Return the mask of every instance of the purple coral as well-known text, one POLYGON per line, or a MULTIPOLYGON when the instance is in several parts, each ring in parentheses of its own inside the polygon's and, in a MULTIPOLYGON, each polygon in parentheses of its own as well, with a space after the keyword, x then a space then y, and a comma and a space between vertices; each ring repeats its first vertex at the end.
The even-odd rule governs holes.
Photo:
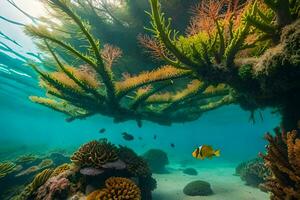
POLYGON ((104 168, 111 169, 121 170, 126 168, 126 165, 122 160, 118 159, 118 160, 113 162, 109 162, 101 166, 104 168))
POLYGON ((53 177, 48 180, 45 184, 38 189, 37 193, 36 200, 52 200, 56 198, 57 197, 64 197, 68 195, 68 191, 70 184, 69 180, 66 178, 60 175, 59 176, 53 177))
POLYGON ((104 170, 91 167, 86 167, 88 168, 84 168, 80 170, 80 173, 84 175, 91 176, 96 176, 103 173, 104 171, 104 170))

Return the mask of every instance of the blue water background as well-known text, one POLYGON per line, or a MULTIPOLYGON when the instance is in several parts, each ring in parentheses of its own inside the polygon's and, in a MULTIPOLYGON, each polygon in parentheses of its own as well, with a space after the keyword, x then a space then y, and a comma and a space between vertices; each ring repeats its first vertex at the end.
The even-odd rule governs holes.
MULTIPOLYGON (((44 92, 38 88, 38 82, 35 75, 27 66, 23 65, 24 61, 14 55, 8 53, 0 50, 0 67, 10 70, 16 70, 19 72, 29 74, 30 77, 19 75, 12 71, 8 74, 0 70, 0 159, 8 159, 19 154, 32 152, 39 153, 43 153, 52 150, 66 149, 71 152, 80 145, 91 140, 105 137, 109 139, 112 143, 126 145, 141 153, 146 151, 151 148, 158 148, 167 152, 171 161, 171 165, 180 162, 190 162, 195 160, 191 157, 192 151, 198 146, 204 144, 212 145, 215 148, 221 148, 221 157, 211 161, 199 162, 199 164, 204 164, 213 165, 216 163, 228 163, 232 164, 243 160, 247 160, 257 156, 258 152, 263 151, 266 143, 263 137, 264 133, 271 130, 279 124, 280 118, 277 114, 271 114, 271 110, 266 110, 262 111, 263 121, 258 113, 256 113, 256 123, 249 122, 250 113, 242 110, 236 105, 227 106, 204 114, 199 120, 183 124, 175 124, 169 127, 159 125, 148 122, 143 122, 143 127, 139 129, 134 121, 118 124, 114 124, 111 118, 96 116, 83 120, 75 121, 71 123, 66 123, 64 115, 38 105, 31 103, 28 98, 29 95, 40 95, 44 92), (125 131, 135 136, 135 140, 131 142, 123 140, 121 133, 125 131), (100 134, 98 130, 102 128, 106 128, 106 134, 100 134), (175 148, 170 148, 170 143, 175 143, 175 148), (153 139, 153 134, 157 134, 157 140, 153 139), (136 138, 143 137, 142 141, 136 138)), ((0 38, 5 43, 23 55, 27 52, 33 52, 38 53, 30 39, 25 37, 20 28, 10 24, 0 21, 1 30, 22 44, 22 48, 0 38)), ((4 15, 19 20, 25 18, 18 12, 12 13, 8 5, 1 1, 0 4, 0 12, 4 15)), ((24 19, 22 22, 26 23, 28 20, 24 19)), ((18 0, 18 4, 23 2, 18 0)))

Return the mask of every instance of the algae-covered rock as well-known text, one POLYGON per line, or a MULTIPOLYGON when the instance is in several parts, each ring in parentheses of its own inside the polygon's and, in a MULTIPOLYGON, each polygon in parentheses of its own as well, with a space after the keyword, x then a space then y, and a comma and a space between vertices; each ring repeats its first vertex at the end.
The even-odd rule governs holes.
POLYGON ((196 171, 194 168, 187 168, 183 170, 183 173, 189 175, 193 175, 194 176, 198 175, 197 169, 196 171))
POLYGON ((240 176, 243 181, 245 181, 246 184, 251 186, 258 187, 259 185, 260 184, 265 182, 266 176, 267 178, 270 174, 270 171, 266 168, 262 159, 261 158, 257 158, 240 164, 236 167, 236 174, 240 176))
POLYGON ((213 194, 213 192, 209 183, 204 181, 199 180, 188 183, 183 190, 184 194, 188 195, 189 196, 207 196, 213 194))
POLYGON ((147 162, 149 164, 150 168, 153 173, 166 173, 167 171, 165 167, 165 165, 169 164, 169 162, 167 154, 163 151, 159 149, 149 149, 143 156, 143 157, 147 162))

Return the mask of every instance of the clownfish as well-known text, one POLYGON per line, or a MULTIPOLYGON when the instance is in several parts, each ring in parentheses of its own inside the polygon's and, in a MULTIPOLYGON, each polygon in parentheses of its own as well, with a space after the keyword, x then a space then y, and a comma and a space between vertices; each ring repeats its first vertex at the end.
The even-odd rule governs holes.
POLYGON ((204 160, 206 158, 213 159, 211 158, 215 156, 218 157, 220 156, 220 150, 214 150, 211 146, 205 145, 203 145, 197 148, 193 151, 192 155, 194 158, 204 160))

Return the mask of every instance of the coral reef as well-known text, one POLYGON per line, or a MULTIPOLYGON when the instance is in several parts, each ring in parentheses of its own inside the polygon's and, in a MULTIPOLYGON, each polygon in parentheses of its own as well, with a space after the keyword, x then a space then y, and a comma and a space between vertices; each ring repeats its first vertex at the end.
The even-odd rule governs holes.
POLYGON ((270 144, 267 147, 267 154, 262 156, 264 160, 266 165, 271 171, 272 175, 268 177, 267 182, 262 185, 264 189, 271 192, 271 199, 274 200, 289 199, 293 200, 300 199, 300 142, 298 133, 295 130, 287 133, 283 130, 275 129, 275 136, 273 136, 269 133, 266 134, 266 138, 270 144))
POLYGON ((264 183, 266 178, 271 174, 269 170, 265 166, 263 161, 261 158, 257 158, 249 161, 245 162, 244 162, 237 166, 236 170, 236 174, 240 176, 242 180, 246 182, 247 185, 251 185, 252 186, 257 187, 261 184, 264 183))
POLYGON ((118 158, 118 152, 117 148, 106 140, 102 140, 100 141, 92 141, 86 144, 79 148, 79 150, 75 152, 71 158, 71 161, 75 164, 80 166, 81 167, 86 167, 103 168, 103 165, 117 160, 118 158))
POLYGON ((141 200, 141 192, 137 185, 132 181, 130 179, 118 177, 111 177, 105 181, 106 188, 101 190, 95 199, 96 199, 106 200, 118 198, 116 199, 122 199, 141 200))
POLYGON ((13 198, 15 200, 25 200, 30 199, 34 192, 41 186, 51 177, 53 170, 51 169, 46 169, 44 170, 35 176, 32 182, 26 186, 22 193, 18 195, 13 198))
POLYGON ((165 165, 169 164, 169 162, 167 154, 163 151, 159 149, 149 149, 145 154, 144 152, 143 157, 148 164, 149 164, 150 168, 153 173, 166 173, 167 171, 165 167, 165 165))
POLYGON ((10 173, 11 173, 15 170, 16 164, 9 162, 3 162, 5 163, 0 163, 0 179, 4 177, 10 173))
POLYGON ((37 190, 36 200, 44 200, 61 199, 65 199, 68 195, 68 191, 70 184, 69 180, 63 176, 59 176, 59 175, 49 179, 48 181, 37 190))
POLYGON ((192 168, 187 168, 183 170, 183 173, 189 175, 193 175, 194 176, 198 175, 198 173, 196 169, 192 168))
MULTIPOLYGON (((5 200, 9 195, 9 199, 18 200, 27 200, 34 199, 39 200, 88 198, 86 199, 104 199, 117 197, 123 199, 136 199, 151 200, 152 196, 151 192, 156 188, 156 182, 153 178, 147 163, 132 150, 124 146, 117 147, 106 140, 92 141, 83 145, 73 154, 72 159, 73 163, 66 163, 59 165, 51 161, 52 156, 48 156, 30 163, 39 170, 48 166, 48 167, 34 177, 31 183, 27 184, 28 179, 32 178, 33 172, 27 175, 15 177, 18 172, 12 173, 13 181, 10 179, 6 182, 12 186, 10 182, 14 182, 14 191, 10 191, 4 197, 5 200), (44 163, 39 167, 35 166, 39 163, 44 163), (16 182, 18 183, 20 187, 16 187, 16 182)), ((6 192, 12 188, 11 187, 2 190, 6 192)), ((61 159, 53 159, 57 161, 61 159)))
POLYGON ((213 192, 209 183, 204 181, 198 180, 199 181, 194 181, 189 183, 185 186, 183 190, 184 194, 188 195, 189 196, 207 196, 213 194, 213 192))

